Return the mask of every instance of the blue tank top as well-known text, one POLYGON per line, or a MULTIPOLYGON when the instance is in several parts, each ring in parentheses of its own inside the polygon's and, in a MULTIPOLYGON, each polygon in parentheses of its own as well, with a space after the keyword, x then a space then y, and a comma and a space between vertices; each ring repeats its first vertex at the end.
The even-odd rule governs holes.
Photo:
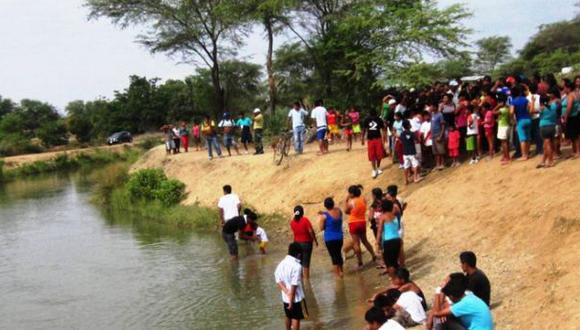
POLYGON ((342 212, 339 218, 334 219, 329 212, 324 212, 325 219, 324 232, 324 241, 342 240, 343 238, 342 221, 343 223, 342 212))
POLYGON ((521 96, 520 97, 516 97, 512 102, 513 107, 514 105, 514 110, 516 118, 518 121, 527 119, 531 119, 528 109, 528 106, 529 102, 525 97, 521 96))
POLYGON ((555 102, 553 102, 541 112, 540 117, 540 127, 553 126, 557 124, 558 114, 557 116, 558 104, 555 102))
POLYGON ((385 241, 400 238, 399 232, 400 226, 400 221, 398 217, 395 217, 393 221, 386 223, 384 223, 383 232, 383 241, 385 241))
POLYGON ((562 98, 561 107, 561 117, 564 117, 566 115, 568 100, 567 96, 562 98))

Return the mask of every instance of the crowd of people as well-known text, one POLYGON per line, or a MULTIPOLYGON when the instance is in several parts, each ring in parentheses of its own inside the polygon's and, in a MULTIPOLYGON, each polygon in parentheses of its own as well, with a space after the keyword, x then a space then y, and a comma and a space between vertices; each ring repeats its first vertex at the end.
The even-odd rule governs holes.
MULTIPOLYGON (((375 263, 381 275, 388 275, 388 282, 385 288, 369 299, 371 306, 364 317, 369 329, 394 330, 423 325, 429 330, 456 329, 493 329, 494 325, 490 309, 491 285, 484 272, 477 268, 477 256, 469 250, 458 255, 462 271, 451 273, 436 290, 429 310, 428 300, 419 285, 411 280, 411 275, 405 265, 403 216, 408 204, 398 196, 398 186, 390 185, 384 191, 379 187, 372 189, 369 203, 365 197, 362 186, 354 185, 347 188, 344 203, 339 204, 331 197, 325 198, 317 215, 316 227, 321 235, 336 277, 340 280, 344 275, 345 256, 348 249, 344 247, 345 236, 343 226, 348 228, 356 261, 355 271, 361 270, 364 264, 361 246, 365 247, 370 256, 370 263, 375 263), (369 231, 376 243, 374 247, 368 239, 369 231)), ((307 315, 303 282, 310 280, 310 269, 313 250, 319 245, 317 231, 313 223, 306 215, 303 205, 295 205, 289 224, 293 239, 288 248, 288 254, 275 270, 275 282, 280 290, 286 319, 286 329, 299 329, 301 320, 307 315)), ((250 209, 242 209, 241 199, 232 190, 231 186, 225 185, 218 204, 222 234, 232 260, 238 260, 238 240, 258 242, 261 253, 266 253, 267 236, 263 228, 258 225, 258 215, 250 209)))
MULTIPOLYGON (((354 105, 342 112, 333 107, 325 108, 323 100, 316 100, 311 112, 300 102, 294 103, 288 114, 288 127, 292 129, 295 153, 303 154, 308 127, 314 132, 318 145, 318 156, 329 153, 329 145, 343 141, 347 151, 352 150, 353 142, 361 141, 362 145, 367 145, 367 155, 372 167, 371 176, 376 179, 382 172, 381 163, 388 157, 403 170, 405 183, 420 182, 428 171, 460 166, 464 160, 473 166, 486 156, 489 161, 499 155, 501 165, 507 165, 514 159, 527 160, 537 155, 540 159, 536 168, 548 168, 554 166, 557 160, 563 158, 562 146, 571 145, 571 152, 566 158, 580 158, 580 77, 558 81, 552 74, 544 77, 535 76, 531 79, 521 76, 510 76, 494 81, 488 76, 476 81, 466 82, 455 80, 445 83, 436 83, 430 87, 420 90, 393 91, 383 98, 382 112, 369 108, 364 117, 354 105)), ((168 153, 179 153, 182 147, 187 153, 191 137, 196 150, 200 150, 202 141, 205 141, 209 159, 213 159, 215 153, 222 158, 222 143, 230 157, 233 151, 240 155, 239 137, 245 155, 249 153, 249 145, 254 142, 256 154, 264 154, 263 138, 264 116, 259 109, 254 109, 252 119, 241 112, 235 120, 230 113, 224 113, 218 124, 207 115, 201 123, 195 123, 190 130, 184 122, 176 126, 166 125, 162 127, 168 153)))

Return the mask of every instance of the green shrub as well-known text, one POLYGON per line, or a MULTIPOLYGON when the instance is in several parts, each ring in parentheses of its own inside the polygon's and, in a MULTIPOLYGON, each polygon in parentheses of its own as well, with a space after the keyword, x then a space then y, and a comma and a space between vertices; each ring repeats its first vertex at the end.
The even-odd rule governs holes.
POLYGON ((127 188, 131 198, 137 200, 153 200, 157 198, 156 192, 160 187, 162 182, 167 180, 167 177, 161 169, 143 169, 131 174, 128 182, 127 183, 127 188))
POLYGON ((157 190, 155 191, 156 199, 160 201, 166 205, 171 205, 178 204, 185 196, 185 184, 177 180, 171 179, 170 180, 162 181, 157 190))
POLYGON ((162 144, 162 140, 160 138, 156 137, 149 137, 138 143, 138 147, 146 151, 151 149, 161 144, 162 144))

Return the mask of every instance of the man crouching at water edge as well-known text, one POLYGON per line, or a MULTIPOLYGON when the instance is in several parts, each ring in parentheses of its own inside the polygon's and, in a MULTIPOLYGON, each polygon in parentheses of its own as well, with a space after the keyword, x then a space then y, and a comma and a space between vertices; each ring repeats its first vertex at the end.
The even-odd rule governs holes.
POLYGON ((280 263, 275 270, 275 280, 281 292, 284 310, 286 317, 285 325, 287 330, 300 330, 300 321, 305 318, 302 307, 304 298, 304 293, 302 285, 302 267, 300 262, 302 253, 302 249, 299 243, 294 242, 289 245, 288 254, 280 263))
POLYGON ((222 228, 222 236, 227 245, 230 256, 232 261, 236 261, 238 258, 238 246, 235 235, 237 231, 239 234, 239 238, 248 240, 252 238, 252 234, 248 235, 245 231, 246 227, 254 225, 258 217, 258 215, 251 210, 247 209, 243 209, 244 216, 237 216, 231 219, 224 224, 222 228))

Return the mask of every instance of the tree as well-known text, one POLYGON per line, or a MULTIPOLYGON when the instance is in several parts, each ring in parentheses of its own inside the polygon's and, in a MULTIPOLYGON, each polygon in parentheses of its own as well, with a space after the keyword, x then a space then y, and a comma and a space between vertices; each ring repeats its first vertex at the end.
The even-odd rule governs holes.
POLYGON ((85 104, 83 101, 75 101, 68 103, 65 109, 67 113, 67 118, 66 122, 68 127, 69 132, 76 136, 77 140, 82 143, 86 143, 91 141, 93 137, 94 129, 93 123, 91 121, 91 114, 89 113, 85 104))
POLYGON ((568 53, 580 51, 580 17, 579 17, 569 21, 563 21, 540 26, 539 32, 532 37, 520 52, 521 57, 526 60, 531 60, 539 54, 550 53, 560 49, 568 53))
POLYGON ((171 55, 180 54, 185 60, 190 61, 200 62, 210 70, 216 107, 215 112, 224 110, 224 93, 220 78, 220 63, 223 57, 233 52, 232 46, 239 47, 242 43, 240 35, 246 23, 239 2, 235 0, 175 0, 171 1, 157 0, 87 0, 91 18, 102 17, 108 17, 116 24, 125 27, 132 25, 148 25, 148 33, 139 37, 139 41, 153 52, 164 52, 171 55))
POLYGON ((512 45, 509 36, 493 36, 491 37, 483 38, 477 41, 478 50, 476 54, 476 63, 478 66, 481 73, 487 74, 491 74, 494 69, 499 65, 504 63, 511 57, 510 52, 512 45))
POLYGON ((15 105, 10 99, 4 98, 3 99, 0 95, 0 119, 5 115, 12 112, 14 110, 15 106, 15 105))
POLYGON ((45 147, 50 147, 68 144, 68 133, 66 125, 63 119, 59 119, 59 120, 43 123, 37 132, 37 136, 42 142, 45 147))

